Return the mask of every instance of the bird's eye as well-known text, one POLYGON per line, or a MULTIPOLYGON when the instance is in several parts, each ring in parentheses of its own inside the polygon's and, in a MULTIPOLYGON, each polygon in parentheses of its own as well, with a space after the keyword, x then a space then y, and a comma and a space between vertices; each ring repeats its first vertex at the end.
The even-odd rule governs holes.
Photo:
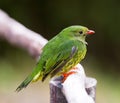
POLYGON ((83 31, 78 32, 81 34, 83 34, 83 31))

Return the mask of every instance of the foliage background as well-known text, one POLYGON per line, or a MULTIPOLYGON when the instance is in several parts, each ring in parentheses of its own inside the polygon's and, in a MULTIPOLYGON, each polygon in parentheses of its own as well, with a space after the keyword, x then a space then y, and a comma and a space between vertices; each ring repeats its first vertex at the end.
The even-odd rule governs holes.
MULTIPOLYGON (((96 34, 92 36, 87 38, 88 44, 89 42, 88 48, 88 52, 86 57, 82 63, 88 76, 94 77, 98 80, 97 91, 97 103, 119 103, 120 99, 120 82, 119 84, 120 78, 120 33, 119 25, 120 23, 120 1, 118 0, 73 0, 24 0, 0 0, 0 8, 7 12, 10 16, 23 24, 30 29, 39 33, 45 37, 45 38, 50 39, 58 33, 62 29, 68 26, 73 25, 83 25, 87 27, 96 31, 96 34)), ((48 81, 42 84, 40 82, 32 84, 23 91, 19 93, 15 93, 14 90, 23 79, 31 72, 33 67, 35 66, 35 61, 24 51, 19 48, 10 46, 5 40, 0 39, 0 103, 6 103, 10 102, 15 103, 28 103, 26 102, 33 103, 49 103, 49 92, 48 81)))

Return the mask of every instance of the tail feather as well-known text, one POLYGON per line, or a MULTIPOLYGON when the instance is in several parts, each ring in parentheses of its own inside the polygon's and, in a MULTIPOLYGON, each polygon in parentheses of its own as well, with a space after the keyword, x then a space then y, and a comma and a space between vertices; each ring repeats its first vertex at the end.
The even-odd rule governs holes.
POLYGON ((42 74, 44 73, 36 71, 36 69, 22 82, 17 88, 16 91, 18 92, 22 90, 22 89, 27 87, 27 85, 31 82, 35 82, 40 79, 41 81, 42 79, 42 74))
POLYGON ((16 91, 18 92, 22 90, 24 88, 26 88, 29 83, 33 80, 33 76, 29 75, 17 88, 16 91))
POLYGON ((27 85, 31 82, 35 82, 40 79, 41 80, 42 80, 43 74, 44 73, 40 70, 41 66, 39 65, 40 66, 36 66, 36 67, 30 75, 28 75, 28 77, 17 87, 16 91, 18 92, 22 90, 23 88, 27 87, 27 85))

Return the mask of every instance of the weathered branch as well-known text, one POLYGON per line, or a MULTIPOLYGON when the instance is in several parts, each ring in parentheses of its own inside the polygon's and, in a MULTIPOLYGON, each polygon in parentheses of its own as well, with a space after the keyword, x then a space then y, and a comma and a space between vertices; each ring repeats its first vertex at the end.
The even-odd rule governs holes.
POLYGON ((31 56, 37 59, 39 56, 41 52, 41 48, 47 43, 47 40, 37 33, 34 32, 30 30, 23 25, 13 19, 6 14, 6 13, 1 10, 0 11, 0 37, 6 39, 9 43, 18 47, 20 47, 26 50, 27 50, 28 54, 29 52, 31 56))
MULTIPOLYGON (((95 79, 86 77, 84 70, 81 65, 77 65, 77 73, 71 75, 66 79, 64 83, 61 82, 61 77, 55 78, 53 78, 50 82, 51 101, 51 103, 95 103, 95 95, 96 81, 95 79)), ((41 36, 39 34, 32 31, 28 29, 24 26, 8 16, 6 13, 1 10, 0 11, 0 37, 5 39, 6 40, 11 44, 22 48, 26 50, 30 55, 37 59, 39 58, 39 54, 42 52, 42 48, 47 42, 47 40, 41 36)))
POLYGON ((50 90, 51 102, 49 103, 95 103, 95 99, 96 87, 97 82, 94 78, 90 78, 86 77, 84 70, 84 69, 79 63, 77 66, 78 69, 74 70, 75 71, 78 73, 73 74, 68 77, 67 78, 64 82, 64 83, 61 82, 62 78, 61 77, 53 78, 50 82, 50 90))

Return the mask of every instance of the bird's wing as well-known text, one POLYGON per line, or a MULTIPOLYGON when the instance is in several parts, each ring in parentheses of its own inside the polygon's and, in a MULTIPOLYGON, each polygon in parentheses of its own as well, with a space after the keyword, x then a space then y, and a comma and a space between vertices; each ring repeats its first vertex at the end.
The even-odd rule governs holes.
POLYGON ((66 63, 74 56, 77 50, 77 46, 75 45, 74 41, 70 40, 72 41, 68 41, 63 43, 59 46, 55 48, 55 49, 51 55, 51 57, 46 60, 45 68, 43 77, 42 81, 44 81, 46 77, 50 74, 51 74, 51 78, 52 77, 63 68, 66 63))

